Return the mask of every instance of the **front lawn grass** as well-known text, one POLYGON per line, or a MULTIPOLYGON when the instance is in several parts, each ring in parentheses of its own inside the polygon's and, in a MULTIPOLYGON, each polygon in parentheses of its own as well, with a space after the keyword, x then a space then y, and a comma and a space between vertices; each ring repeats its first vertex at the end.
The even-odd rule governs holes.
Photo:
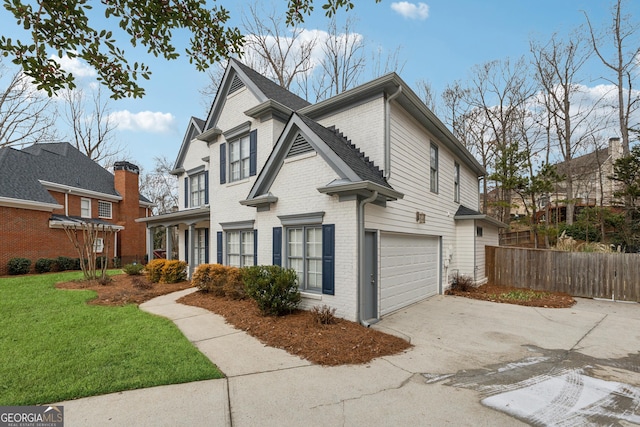
POLYGON ((224 375, 185 338, 172 321, 143 312, 135 305, 112 307, 87 305, 86 301, 96 296, 95 292, 87 290, 57 290, 54 285, 59 282, 80 279, 83 273, 62 273, 4 278, 0 278, 0 353, 2 360, 0 364, 0 405, 30 405, 56 402, 132 389, 218 378, 224 375))

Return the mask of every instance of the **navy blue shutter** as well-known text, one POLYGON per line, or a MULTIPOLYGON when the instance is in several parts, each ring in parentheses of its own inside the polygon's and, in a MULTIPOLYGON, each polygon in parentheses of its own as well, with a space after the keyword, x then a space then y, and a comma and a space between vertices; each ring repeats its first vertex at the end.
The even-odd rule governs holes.
POLYGON ((253 230, 254 248, 254 265, 258 265, 258 230, 253 230))
POLYGON ((273 230, 272 256, 272 265, 282 266, 282 227, 274 227, 273 230))
POLYGON ((189 263, 189 230, 185 230, 185 262, 189 263))
POLYGON ((209 204, 209 171, 205 171, 204 174, 204 185, 205 193, 204 200, 204 204, 207 205, 209 204))
POLYGON ((250 132, 250 176, 255 176, 257 172, 257 129, 250 132))
POLYGON ((204 261, 206 265, 207 264, 209 263, 209 230, 207 227, 205 230, 204 228, 205 247, 205 257, 204 261))
POLYGON ((223 264, 223 232, 219 231, 218 233, 217 231, 217 263, 219 264, 223 264))
POLYGON ((189 179, 190 178, 186 177, 184 179, 184 207, 187 208, 189 207, 189 179))
POLYGON ((335 269, 335 225, 332 224, 322 225, 322 237, 323 241, 322 245, 322 293, 325 294, 334 295, 335 269))
POLYGON ((220 146, 220 184, 222 184, 226 183, 226 143, 222 143, 220 146))

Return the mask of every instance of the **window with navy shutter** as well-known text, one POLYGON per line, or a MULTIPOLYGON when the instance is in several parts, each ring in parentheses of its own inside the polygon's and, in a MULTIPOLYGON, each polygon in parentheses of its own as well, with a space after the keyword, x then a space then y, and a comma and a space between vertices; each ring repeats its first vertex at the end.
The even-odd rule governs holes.
POLYGON ((209 262, 209 229, 207 228, 205 229, 204 230, 204 236, 205 242, 204 241, 205 250, 204 257, 204 261, 207 265, 209 262))
POLYGON ((282 227, 274 227, 273 230, 272 255, 272 265, 282 266, 282 227))
POLYGON ((227 144, 223 143, 220 146, 220 184, 222 184, 226 183, 226 145, 227 144))
POLYGON ((185 230, 185 262, 189 263, 189 230, 185 230))
POLYGON ((184 207, 187 208, 189 207, 190 190, 189 183, 189 179, 190 178, 186 177, 184 179, 184 207))
POLYGON ((204 204, 207 205, 209 204, 209 171, 205 171, 204 174, 204 192, 205 190, 204 197, 204 204))
POLYGON ((249 176, 255 176, 257 172, 257 130, 253 130, 250 134, 250 169, 249 176))
POLYGON ((322 293, 325 294, 334 295, 335 289, 335 243, 335 225, 331 224, 327 224, 322 226, 322 275, 322 293))
POLYGON ((254 246, 254 258, 253 265, 258 265, 258 230, 253 230, 254 246))
POLYGON ((223 264, 223 232, 219 231, 218 233, 217 231, 217 263, 219 264, 223 264))

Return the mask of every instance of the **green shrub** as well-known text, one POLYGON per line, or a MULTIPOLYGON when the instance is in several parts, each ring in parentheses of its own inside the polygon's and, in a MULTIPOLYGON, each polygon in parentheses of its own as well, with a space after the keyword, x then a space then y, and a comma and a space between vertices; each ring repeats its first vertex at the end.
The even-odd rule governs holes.
POLYGON ((128 275, 132 276, 136 276, 141 275, 145 267, 141 264, 127 264, 121 269, 128 275))
POLYGON ((15 257, 15 258, 10 259, 7 265, 8 267, 8 271, 10 275, 17 275, 26 274, 30 272, 31 260, 26 258, 15 257))
POLYGON ((187 263, 184 261, 174 260, 170 260, 165 262, 161 272, 162 276, 160 281, 163 283, 176 283, 184 281, 187 279, 187 263))
POLYGON ((146 264, 145 269, 145 273, 148 280, 152 283, 157 283, 161 281, 162 275, 162 271, 164 266, 167 261, 166 259, 155 259, 146 264))
POLYGON ((78 264, 78 268, 76 268, 75 264, 75 260, 69 257, 64 256, 60 256, 56 259, 56 263, 59 271, 62 271, 75 270, 79 268, 79 262, 78 264))
POLYGON ((35 266, 35 271, 38 273, 46 273, 52 271, 52 270, 55 266, 55 260, 53 259, 45 258, 41 258, 36 261, 35 266))
POLYGON ((284 269, 278 266, 253 266, 244 268, 242 273, 246 291, 248 296, 256 301, 261 312, 265 315, 281 315, 292 311, 299 303, 301 298, 298 286, 298 279, 296 271, 292 269, 284 269))

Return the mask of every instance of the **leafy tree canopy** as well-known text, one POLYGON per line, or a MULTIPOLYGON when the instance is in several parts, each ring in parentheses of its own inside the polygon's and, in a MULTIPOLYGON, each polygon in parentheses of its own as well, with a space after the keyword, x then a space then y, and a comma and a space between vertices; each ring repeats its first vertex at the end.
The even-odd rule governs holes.
MULTIPOLYGON (((145 91, 139 84, 139 79, 150 79, 151 72, 145 64, 136 62, 130 64, 112 31, 96 26, 96 15, 91 16, 93 5, 98 4, 108 22, 117 22, 118 27, 126 33, 132 46, 142 45, 152 54, 169 60, 178 58, 179 54, 174 45, 174 30, 186 30, 191 36, 189 46, 184 53, 200 72, 211 64, 242 52, 243 38, 239 29, 228 24, 230 17, 229 11, 220 5, 207 6, 207 0, 103 0, 99 3, 88 0, 4 0, 4 6, 15 18, 18 25, 29 33, 22 40, 0 36, 0 53, 22 68, 25 74, 33 79, 38 88, 46 91, 50 96, 62 89, 75 87, 74 75, 62 68, 58 58, 49 56, 54 52, 59 57, 80 58, 97 71, 99 81, 110 89, 114 99, 126 97, 142 97, 145 91)), ((287 0, 287 23, 291 25, 302 22, 313 10, 314 0, 287 0)), ((329 17, 342 8, 349 10, 355 6, 351 0, 324 0, 322 7, 329 17)))

